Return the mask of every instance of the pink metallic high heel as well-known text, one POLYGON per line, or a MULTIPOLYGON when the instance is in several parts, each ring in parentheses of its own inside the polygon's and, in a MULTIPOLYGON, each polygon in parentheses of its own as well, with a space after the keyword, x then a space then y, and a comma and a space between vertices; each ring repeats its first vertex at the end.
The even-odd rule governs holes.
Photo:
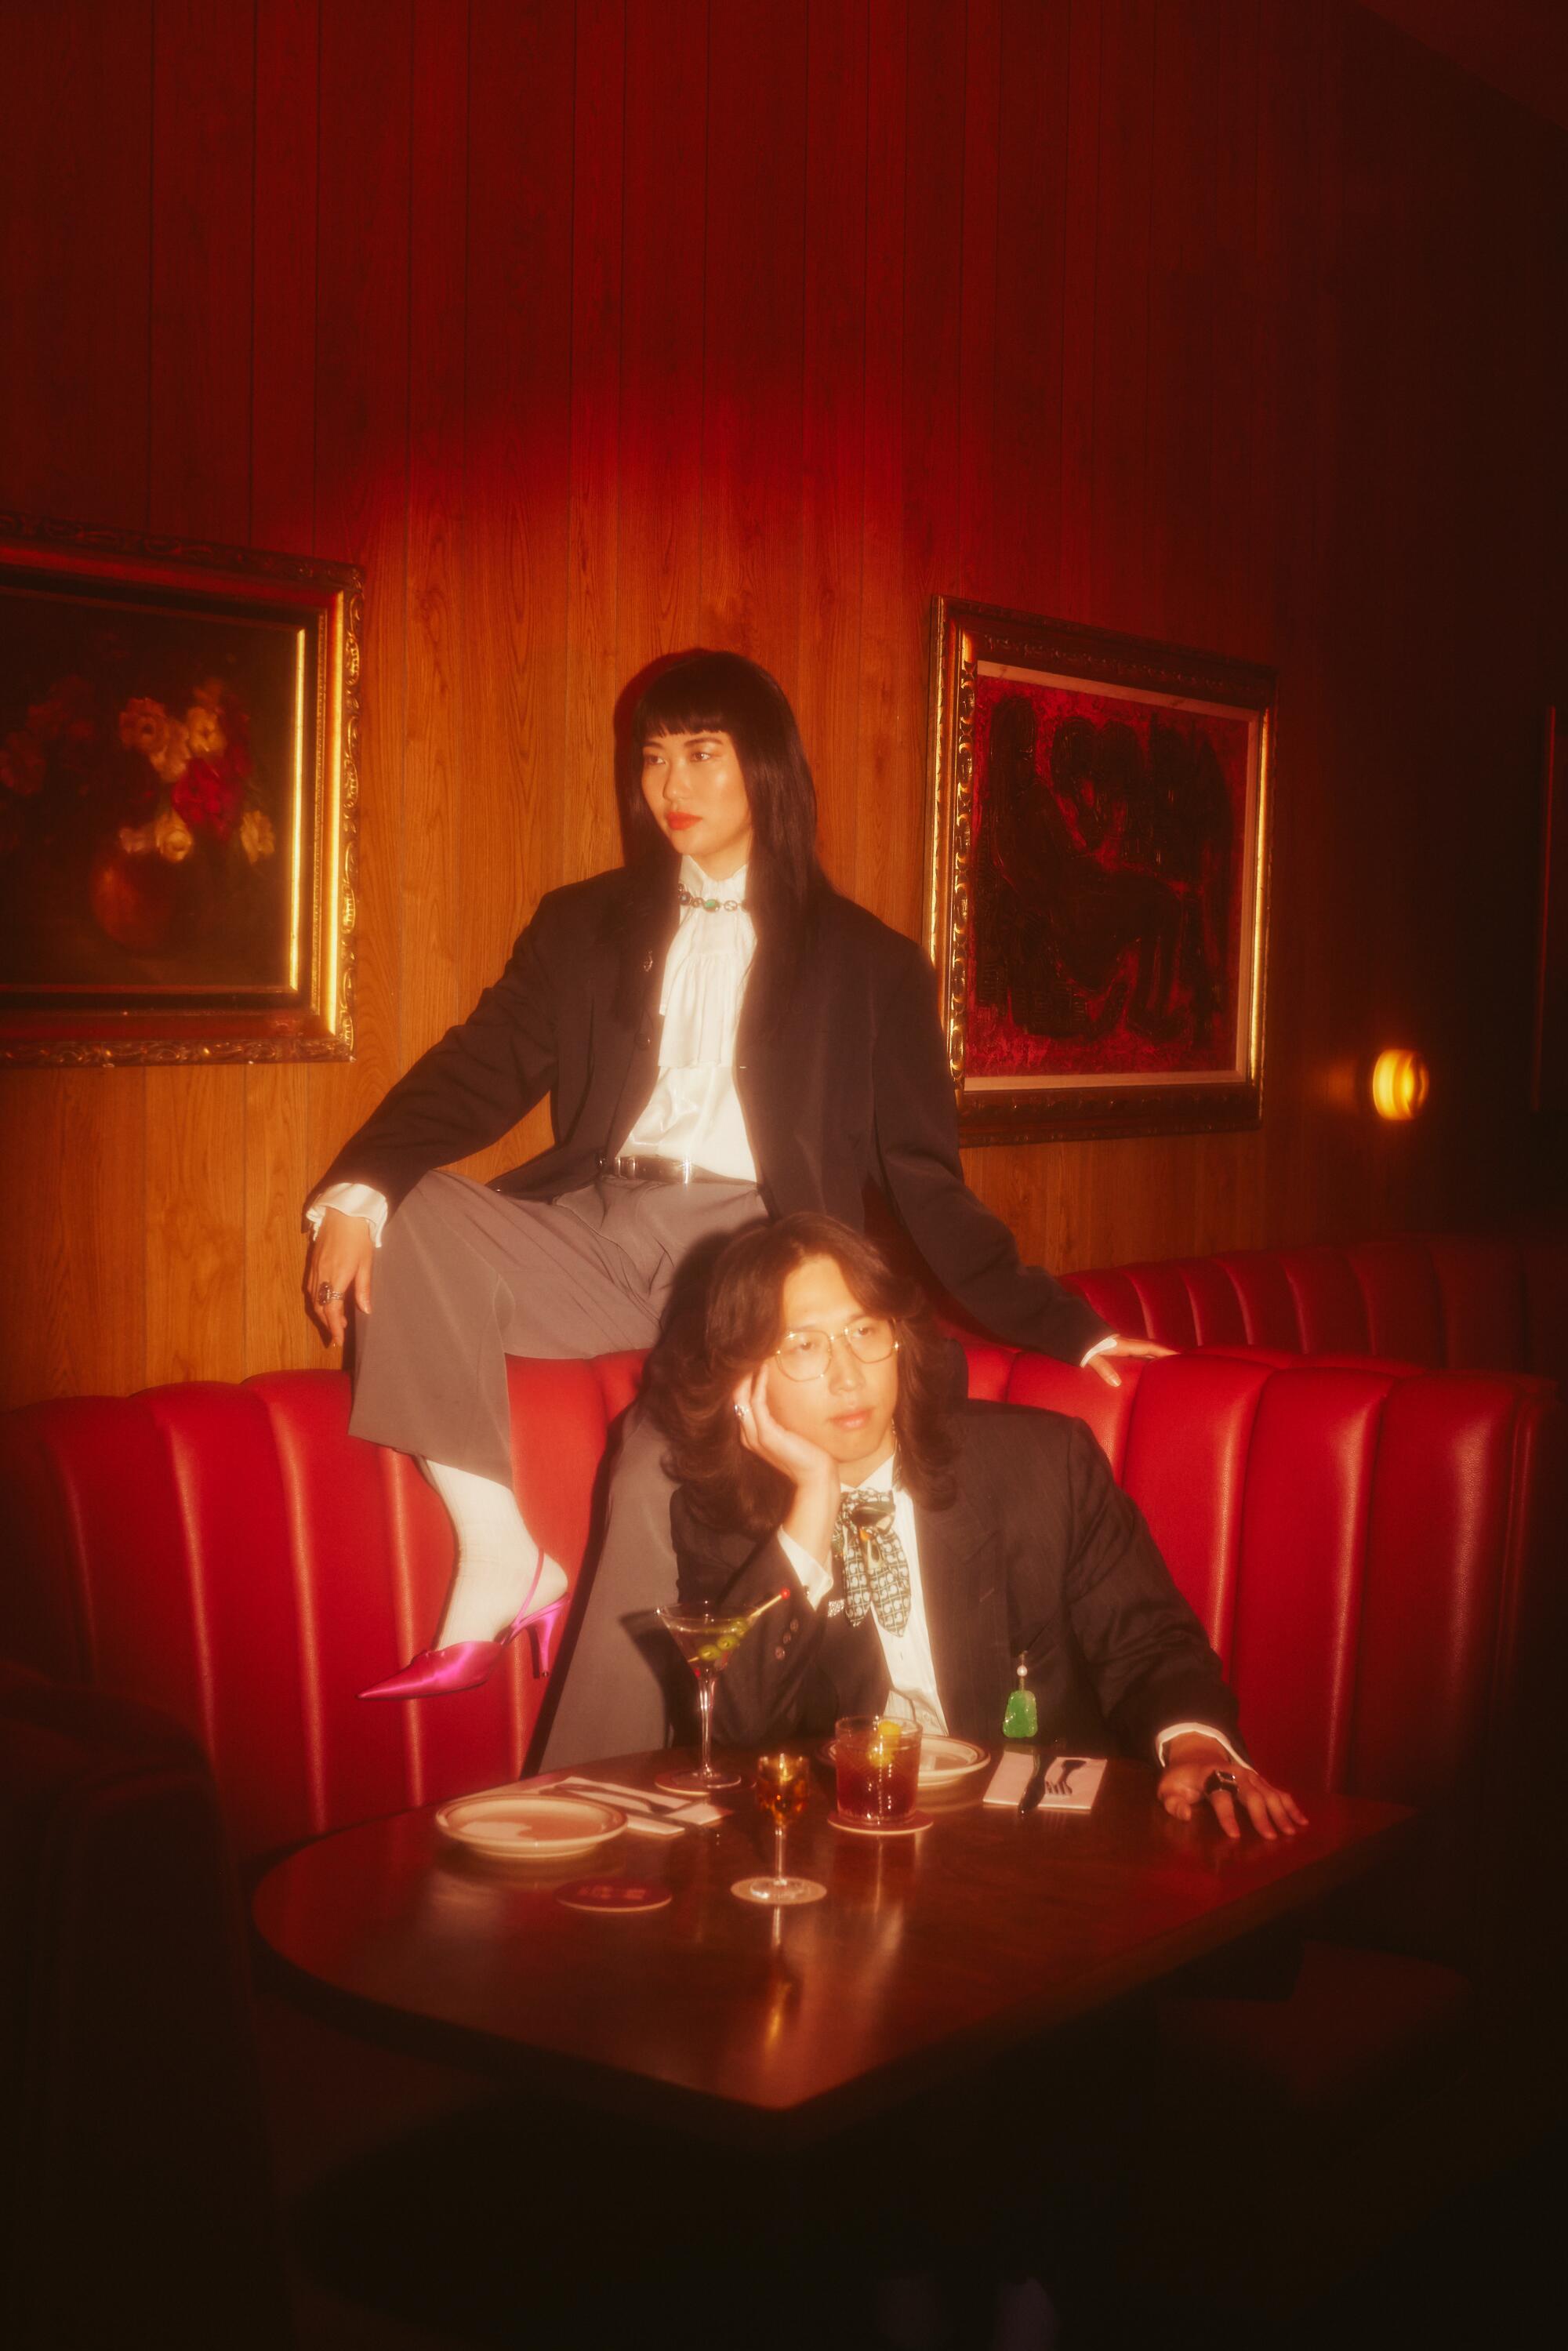
POLYGON ((542 1610, 531 1611, 532 1596, 542 1573, 545 1553, 540 1544, 530 1592, 511 1625, 495 1639, 461 1641, 422 1652, 399 1672, 359 1693, 363 1699, 406 1698, 456 1693, 482 1686, 490 1677, 505 1649, 525 1629, 528 1634, 536 1678, 544 1678, 549 1672, 559 1635, 570 1604, 570 1590, 542 1610))

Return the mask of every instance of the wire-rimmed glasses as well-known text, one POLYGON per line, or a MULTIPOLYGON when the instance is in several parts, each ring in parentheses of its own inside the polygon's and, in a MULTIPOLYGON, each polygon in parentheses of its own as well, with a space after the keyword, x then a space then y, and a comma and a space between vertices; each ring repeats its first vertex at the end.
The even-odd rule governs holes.
POLYGON ((787 1332, 772 1356, 782 1373, 792 1381, 804 1382, 822 1376, 831 1366, 833 1347, 841 1342, 859 1363, 869 1364, 885 1361, 897 1348, 896 1326, 890 1317, 862 1313, 834 1333, 816 1327, 787 1332))

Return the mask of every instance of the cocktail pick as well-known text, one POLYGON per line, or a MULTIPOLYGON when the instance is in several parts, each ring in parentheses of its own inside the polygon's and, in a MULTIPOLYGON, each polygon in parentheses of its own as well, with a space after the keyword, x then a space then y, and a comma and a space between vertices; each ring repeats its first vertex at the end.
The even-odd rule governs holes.
POLYGON ((1027 1687, 1027 1654, 1019 1656, 1016 1668, 1019 1688, 1009 1695, 1005 1707, 1002 1729, 1005 1738, 1031 1739, 1038 1735, 1038 1711, 1035 1694, 1027 1687))

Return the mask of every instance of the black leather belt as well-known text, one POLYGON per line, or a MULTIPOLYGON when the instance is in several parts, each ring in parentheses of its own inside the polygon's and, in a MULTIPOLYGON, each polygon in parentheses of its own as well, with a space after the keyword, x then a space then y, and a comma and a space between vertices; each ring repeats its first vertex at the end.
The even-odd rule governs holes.
POLYGON ((653 1155, 623 1154, 615 1159, 608 1171, 624 1178, 657 1183, 687 1185, 695 1181, 721 1181, 733 1180, 718 1176, 687 1160, 653 1155))

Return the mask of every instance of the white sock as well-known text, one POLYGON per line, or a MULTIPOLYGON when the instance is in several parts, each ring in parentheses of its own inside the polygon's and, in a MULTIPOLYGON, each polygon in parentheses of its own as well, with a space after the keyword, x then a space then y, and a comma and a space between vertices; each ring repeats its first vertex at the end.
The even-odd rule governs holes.
POLYGON ((449 1465, 427 1459, 422 1465, 452 1519, 457 1541, 456 1570, 445 1612, 431 1646, 438 1649, 464 1640, 494 1640, 510 1625, 527 1601, 537 1610, 548 1606, 565 1593, 569 1580, 564 1570, 547 1554, 534 1578, 539 1551, 521 1515, 510 1487, 449 1465))

